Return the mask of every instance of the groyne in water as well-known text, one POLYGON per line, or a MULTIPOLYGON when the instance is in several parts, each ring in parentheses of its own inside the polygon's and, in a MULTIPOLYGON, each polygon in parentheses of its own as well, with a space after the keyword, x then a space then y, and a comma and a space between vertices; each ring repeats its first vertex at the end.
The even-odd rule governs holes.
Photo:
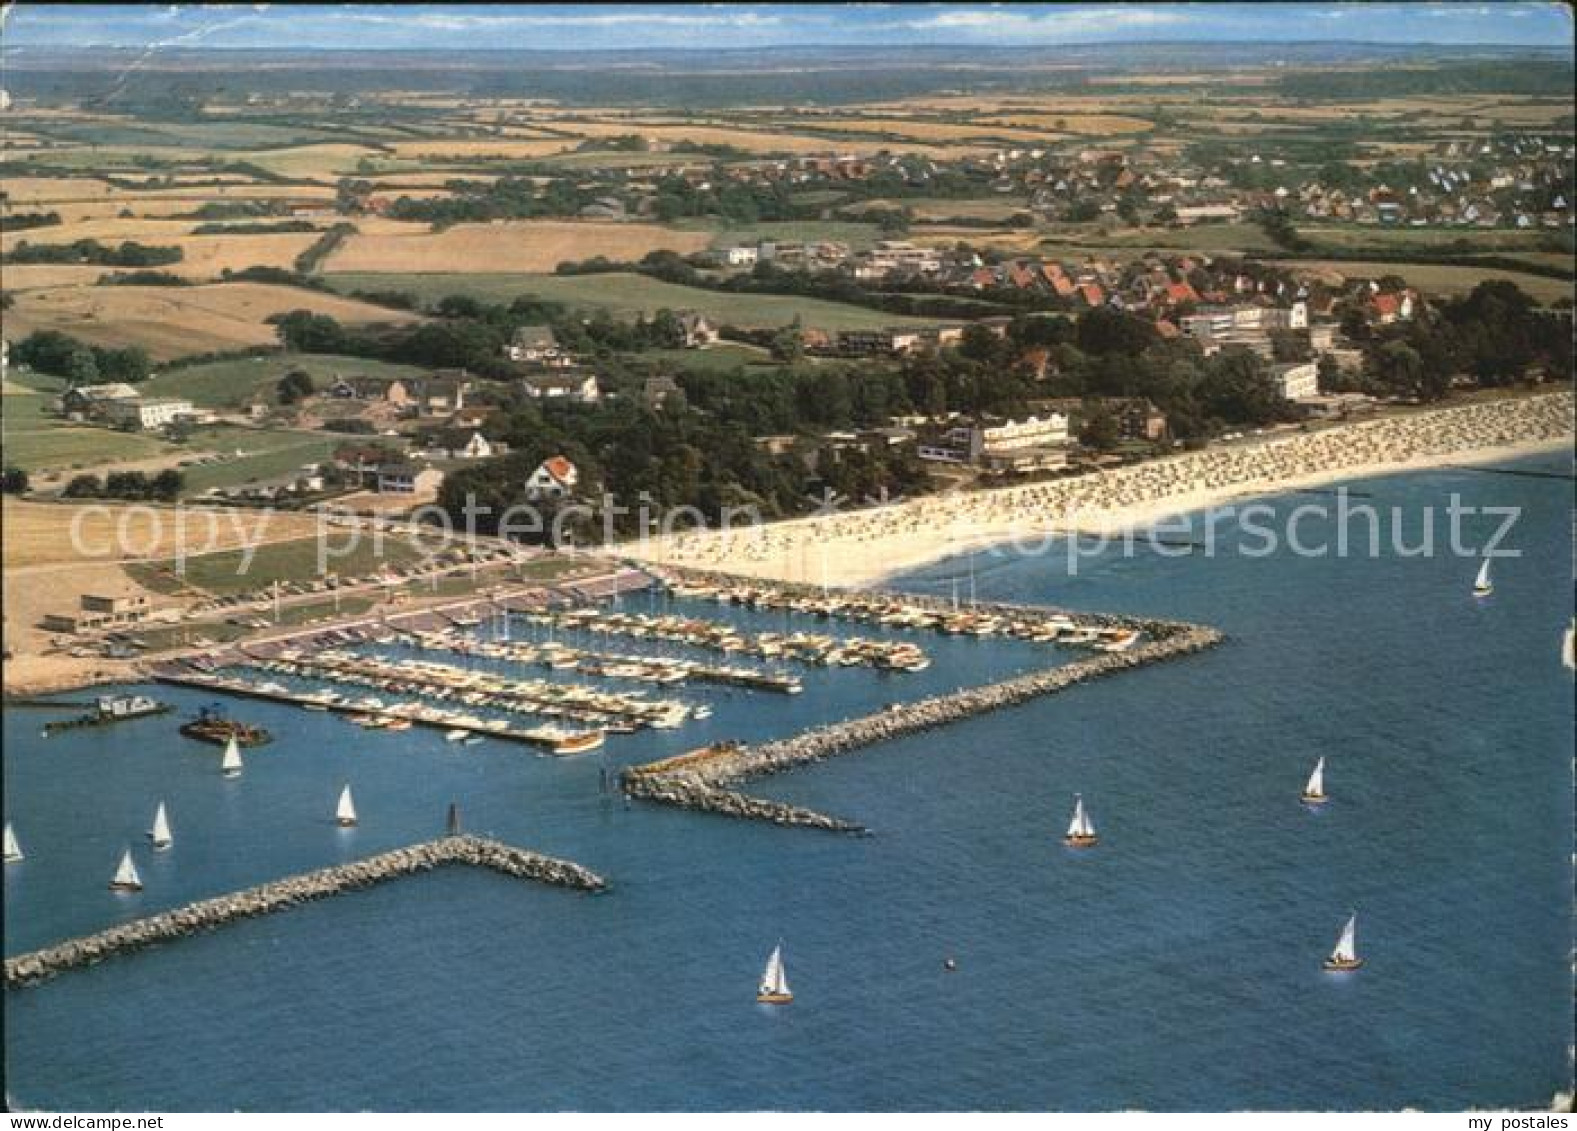
POLYGON ((987 685, 890 707, 880 712, 811 729, 794 736, 753 747, 722 745, 685 757, 625 770, 622 779, 627 795, 691 809, 788 825, 840 831, 864 831, 855 823, 786 804, 746 796, 730 786, 891 740, 945 726, 969 717, 1012 706, 1087 681, 1199 652, 1220 643, 1224 635, 1212 627, 1159 621, 1143 621, 1152 638, 1126 651, 1104 653, 987 685))
POLYGON ((285 910, 297 905, 449 865, 468 865, 490 869, 510 876, 593 893, 607 888, 603 878, 579 865, 471 835, 457 833, 356 861, 273 881, 241 891, 201 901, 108 928, 93 935, 67 940, 5 961, 5 981, 8 988, 43 981, 69 969, 95 964, 115 955, 174 940, 235 921, 285 910))

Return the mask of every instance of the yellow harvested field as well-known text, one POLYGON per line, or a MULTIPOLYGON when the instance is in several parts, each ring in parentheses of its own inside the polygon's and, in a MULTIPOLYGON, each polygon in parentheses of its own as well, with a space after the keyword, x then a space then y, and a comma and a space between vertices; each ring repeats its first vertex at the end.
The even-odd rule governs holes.
MULTIPOLYGON (((612 137, 635 133, 650 140, 671 143, 685 141, 701 144, 722 144, 753 152, 823 153, 860 148, 862 143, 800 135, 722 127, 677 125, 655 126, 632 122, 593 122, 575 121, 563 123, 563 128, 574 131, 588 138, 612 137)), ((879 148, 882 143, 873 140, 868 147, 879 148)))
POLYGON ((231 235, 189 236, 170 241, 183 249, 184 257, 182 261, 165 269, 186 278, 197 280, 217 279, 225 268, 234 271, 253 266, 292 267, 296 258, 323 236, 320 232, 268 233, 231 235))
POLYGON ((1048 129, 1087 136, 1101 136, 1142 132, 1152 128, 1153 123, 1145 119, 1122 115, 1069 113, 1016 114, 993 117, 989 121, 1006 126, 1016 126, 1033 129, 1048 129))
POLYGON ((228 513, 193 508, 171 509, 115 504, 54 504, 30 502, 5 497, 0 522, 3 527, 3 563, 6 569, 82 561, 109 561, 143 558, 170 558, 183 547, 189 555, 235 549, 248 543, 310 537, 316 535, 316 520, 306 515, 280 511, 244 516, 239 526, 228 513))
POLYGON ((984 122, 965 124, 939 122, 902 118, 807 117, 786 119, 783 123, 785 129, 812 128, 861 133, 884 134, 925 142, 943 142, 999 138, 1043 143, 1056 137, 1041 130, 1016 129, 984 122))
POLYGON ((623 261, 636 261, 651 251, 661 249, 687 253, 703 250, 710 244, 710 232, 680 231, 648 223, 520 221, 461 225, 434 234, 415 225, 404 235, 360 234, 347 239, 321 268, 333 272, 551 272, 561 262, 602 256, 623 261))
POLYGON ((397 156, 403 159, 501 158, 506 159, 548 156, 574 148, 577 143, 574 139, 553 139, 545 140, 500 138, 496 139, 467 139, 457 140, 427 139, 395 142, 392 146, 397 156))
POLYGON ((265 323, 266 317, 299 309, 325 314, 345 323, 409 322, 417 316, 326 294, 289 287, 249 283, 235 283, 180 287, 74 287, 20 292, 6 317, 7 334, 18 339, 37 329, 57 329, 97 345, 111 347, 141 345, 157 360, 277 342, 274 327, 265 323))
POLYGON ((8 177, 3 180, 12 208, 20 209, 24 206, 45 202, 104 200, 121 194, 121 190, 107 182, 90 178, 26 177, 8 177))
POLYGON ((56 287, 79 286, 91 286, 102 275, 114 269, 101 266, 38 264, 34 265, 6 265, 0 272, 0 289, 10 292, 56 287))
POLYGON ((381 173, 371 178, 380 193, 409 186, 436 188, 442 187, 446 181, 454 179, 463 179, 468 181, 491 182, 498 179, 498 174, 482 173, 461 173, 443 170, 428 172, 381 173))
POLYGON ((137 241, 145 244, 166 245, 174 242, 191 230, 195 222, 154 219, 109 217, 71 224, 6 233, 0 237, 0 249, 9 254, 21 242, 37 245, 69 244, 78 240, 91 238, 103 242, 137 241))
POLYGON ((323 143, 275 149, 251 151, 241 156, 248 162, 282 175, 294 177, 319 177, 330 178, 354 172, 361 158, 378 158, 381 152, 368 146, 344 143, 323 143))

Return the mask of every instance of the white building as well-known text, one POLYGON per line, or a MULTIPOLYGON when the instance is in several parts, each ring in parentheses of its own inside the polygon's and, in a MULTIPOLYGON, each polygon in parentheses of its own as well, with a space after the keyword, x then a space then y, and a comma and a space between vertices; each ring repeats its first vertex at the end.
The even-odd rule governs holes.
POLYGON ((600 399, 601 391, 595 374, 585 370, 563 369, 553 372, 528 375, 520 380, 524 391, 534 399, 556 399, 563 398, 580 403, 594 403, 600 399))
POLYGON ((165 398, 143 399, 139 397, 112 400, 104 403, 100 410, 104 418, 118 425, 133 424, 144 431, 162 428, 182 417, 192 417, 196 413, 191 402, 183 399, 165 398))
POLYGON ((727 248, 724 257, 726 265, 733 267, 752 267, 758 262, 758 248, 744 245, 727 248))
POLYGON ((475 432, 463 447, 456 453, 457 458, 470 459, 483 459, 491 457, 494 453, 494 446, 479 432, 475 432))
POLYGON ((1281 395, 1288 400, 1297 401, 1319 396, 1318 370, 1316 362, 1301 362, 1276 365, 1271 367, 1271 375, 1281 395))
POLYGON ((571 494, 578 483, 578 470, 572 462, 562 456, 554 456, 542 462, 525 481, 525 492, 528 499, 535 500, 564 497, 571 494))
POLYGON ((1069 418, 1065 415, 1053 412, 1044 418, 1032 416, 1023 421, 1007 421, 999 425, 978 428, 981 453, 990 456, 1027 448, 1053 446, 1067 443, 1069 439, 1069 418))

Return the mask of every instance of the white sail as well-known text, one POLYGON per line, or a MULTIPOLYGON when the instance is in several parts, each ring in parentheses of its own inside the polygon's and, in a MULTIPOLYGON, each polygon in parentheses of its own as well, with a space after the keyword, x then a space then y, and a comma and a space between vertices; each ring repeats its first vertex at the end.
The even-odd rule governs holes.
POLYGON ((1346 923, 1339 939, 1331 955, 1331 960, 1337 962, 1351 962, 1356 960, 1355 937, 1356 914, 1352 914, 1346 923))
POLYGON ((221 767, 226 776, 236 776, 240 774, 243 768, 243 762, 238 744, 235 738, 231 737, 227 743, 223 756, 221 767))
POLYGON ((358 821, 350 787, 347 783, 343 788, 337 805, 336 816, 339 822, 343 824, 354 824, 358 821))
POLYGON ((1076 801, 1074 813, 1067 832, 1067 836, 1072 837, 1077 836, 1081 837, 1094 835, 1094 827, 1083 804, 1081 795, 1076 795, 1076 801))
POLYGON ((1562 662, 1567 669, 1577 669, 1577 658, 1574 658, 1574 637, 1577 637, 1577 618, 1568 624, 1563 636, 1562 651, 1562 662))
POLYGON ((7 822, 4 828, 3 853, 5 862, 13 862, 23 860, 24 856, 11 824, 7 822))
POLYGON ((173 840, 167 816, 165 803, 161 801, 158 806, 151 831, 149 835, 155 848, 164 848, 169 846, 173 840))
POLYGON ((1308 780, 1304 793, 1309 797, 1324 797, 1323 779, 1325 760, 1322 755, 1318 760, 1308 780))
POLYGON ((781 955, 781 945, 774 949, 767 962, 759 987, 759 994, 764 995, 788 995, 790 992, 781 955))
POLYGON ((1485 558, 1475 580, 1475 591, 1482 592, 1489 592, 1492 588, 1490 575, 1491 559, 1485 558))
POLYGON ((128 848, 124 853, 114 879, 113 883, 117 886, 138 888, 142 886, 140 877, 135 867, 130 850, 128 848))

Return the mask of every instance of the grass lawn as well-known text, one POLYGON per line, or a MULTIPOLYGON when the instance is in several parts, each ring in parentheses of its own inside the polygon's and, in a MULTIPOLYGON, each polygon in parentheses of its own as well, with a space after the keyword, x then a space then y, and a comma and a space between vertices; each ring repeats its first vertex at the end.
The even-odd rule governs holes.
POLYGON ((183 468, 187 496, 199 495, 211 488, 234 487, 287 474, 306 464, 324 462, 347 437, 325 434, 320 438, 307 433, 254 433, 235 430, 221 440, 216 437, 214 450, 230 452, 238 449, 248 454, 219 463, 183 468))
POLYGON ((332 355, 280 354, 265 357, 223 360, 169 370, 148 381, 143 387, 144 396, 189 398, 196 406, 224 410, 239 409, 252 400, 262 398, 272 403, 274 387, 286 373, 298 369, 309 373, 320 390, 339 376, 363 376, 393 379, 419 376, 426 372, 417 367, 391 364, 379 361, 332 355))
MULTIPOLYGON (((245 550, 227 551, 190 558, 185 563, 184 584, 220 595, 262 590, 276 581, 306 581, 320 577, 318 539, 305 538, 256 546, 248 563, 245 550)), ((346 577, 370 574, 384 565, 399 566, 414 562, 423 556, 407 538, 385 538, 378 548, 368 536, 352 546, 348 541, 349 532, 334 527, 324 543, 326 570, 346 577)), ((126 566, 127 572, 140 583, 163 592, 172 591, 180 580, 170 563, 131 563, 126 566)), ((342 597, 342 610, 352 598, 342 597)), ((332 594, 324 600, 332 610, 332 594)))
POLYGON ((155 457, 173 451, 170 444, 141 434, 121 432, 97 426, 75 424, 34 416, 26 412, 13 415, 11 405, 12 400, 32 398, 6 397, 4 404, 4 426, 0 441, 5 463, 32 472, 47 469, 90 469, 107 462, 155 457))
POLYGON ((836 241, 846 243, 855 251, 869 248, 883 237, 875 224, 850 220, 764 221, 748 225, 723 225, 703 220, 677 222, 674 227, 683 230, 713 230, 711 247, 720 248, 744 244, 753 246, 762 241, 796 242, 815 241, 836 241))
POLYGON ((451 294, 464 294, 492 302, 504 302, 526 294, 587 310, 604 309, 623 319, 661 309, 701 311, 717 322, 745 327, 779 327, 799 316, 805 326, 832 331, 902 325, 926 325, 935 321, 901 316, 833 302, 792 296, 729 294, 671 284, 632 273, 615 273, 574 276, 511 274, 326 274, 325 281, 345 295, 356 289, 384 289, 411 292, 426 303, 451 294))
POLYGON ((1381 260, 1359 261, 1298 259, 1278 261, 1286 267, 1335 271, 1348 278, 1377 278, 1390 274, 1398 275, 1427 295, 1463 295, 1482 282, 1492 280, 1510 280, 1540 303, 1549 304, 1563 298, 1570 299, 1574 293, 1574 284, 1568 281, 1475 265, 1446 265, 1407 263, 1381 260))

